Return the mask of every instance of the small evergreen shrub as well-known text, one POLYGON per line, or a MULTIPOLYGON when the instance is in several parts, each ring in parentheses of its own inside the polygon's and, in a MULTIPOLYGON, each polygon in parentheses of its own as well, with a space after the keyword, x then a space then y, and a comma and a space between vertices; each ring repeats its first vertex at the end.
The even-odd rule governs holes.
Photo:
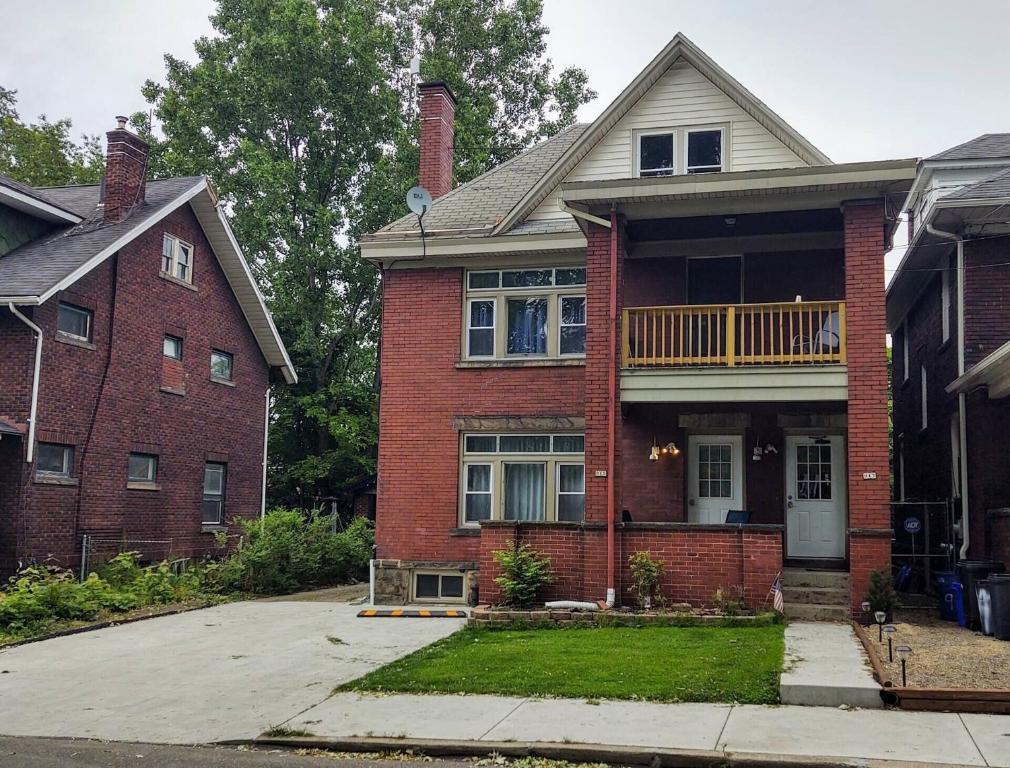
POLYGON ((898 600, 891 576, 882 572, 874 570, 870 572, 868 590, 865 600, 870 603, 870 612, 884 611, 890 617, 893 611, 897 606, 898 600))
POLYGON ((553 582, 550 559, 532 548, 518 543, 514 543, 510 548, 493 552, 493 556, 503 573, 494 579, 503 592, 506 606, 523 609, 531 607, 539 591, 553 582))
POLYGON ((653 603, 662 604, 662 596, 660 588, 664 567, 662 562, 652 557, 651 552, 645 551, 640 551, 632 554, 629 558, 629 568, 640 608, 651 608, 653 603))

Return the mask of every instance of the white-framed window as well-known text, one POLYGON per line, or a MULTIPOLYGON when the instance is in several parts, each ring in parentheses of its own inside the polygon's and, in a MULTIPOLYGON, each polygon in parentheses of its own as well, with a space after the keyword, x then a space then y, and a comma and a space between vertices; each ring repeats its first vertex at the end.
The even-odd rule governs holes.
POLYGON ((924 430, 928 428, 928 411, 927 388, 927 372, 924 364, 920 366, 920 390, 921 412, 921 429, 924 430))
POLYGON ((942 341, 945 342, 949 340, 950 336, 951 292, 950 270, 945 268, 941 274, 941 315, 942 341))
POLYGON ((40 442, 37 446, 35 464, 36 474, 51 477, 69 478, 73 475, 74 461, 74 447, 67 445, 40 442))
POLYGON ((157 477, 158 458, 156 455, 140 453, 130 453, 128 459, 128 483, 155 484, 157 477))
POLYGON ((496 270, 472 270, 466 273, 466 287, 463 355, 465 359, 518 358, 557 358, 563 356, 585 356, 586 268, 579 266, 541 267, 496 270))
POLYGON ((907 381, 910 377, 909 353, 908 326, 906 319, 901 326, 901 343, 902 365, 902 381, 907 381))
POLYGON ((720 128, 685 129, 685 173, 694 174, 721 172, 724 167, 724 142, 725 130, 720 128))
POLYGON ((469 433, 462 436, 462 451, 460 517, 462 526, 477 525, 483 520, 549 521, 582 522, 585 512, 584 436, 580 434, 469 433))
POLYGON ((161 273, 188 283, 192 283, 194 249, 192 245, 183 241, 176 236, 165 233, 163 237, 163 247, 161 263, 161 273))
POLYGON ((206 462, 203 485, 203 497, 201 511, 203 524, 219 524, 223 522, 226 484, 227 465, 219 462, 206 462))
POLYGON ((676 171, 675 166, 677 135, 676 130, 658 133, 638 133, 637 138, 638 176, 643 177, 651 177, 672 176, 676 171))
POLYGON ((163 356, 177 360, 181 360, 182 356, 182 350, 183 342, 182 338, 169 334, 165 334, 163 342, 163 356))
POLYGON ((81 341, 90 342, 92 334, 92 322, 93 314, 90 310, 67 303, 60 302, 58 306, 57 321, 57 330, 61 335, 68 336, 81 341))
POLYGON ((461 602, 465 599, 464 592, 464 574, 460 572, 442 572, 420 571, 414 574, 414 600, 419 601, 461 602))
POLYGON ((212 350, 210 364, 211 378, 226 381, 232 381, 233 375, 233 354, 218 350, 212 350))

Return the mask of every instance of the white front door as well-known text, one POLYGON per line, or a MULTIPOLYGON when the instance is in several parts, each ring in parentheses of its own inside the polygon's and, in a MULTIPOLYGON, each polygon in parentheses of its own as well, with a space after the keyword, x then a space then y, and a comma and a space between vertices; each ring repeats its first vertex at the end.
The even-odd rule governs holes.
POLYGON ((691 435, 688 439, 688 522, 721 524, 725 522, 727 511, 743 509, 743 486, 742 435, 691 435))
POLYGON ((845 556, 846 496, 846 479, 844 467, 844 438, 838 435, 830 436, 786 436, 786 521, 787 557, 841 559, 845 556))

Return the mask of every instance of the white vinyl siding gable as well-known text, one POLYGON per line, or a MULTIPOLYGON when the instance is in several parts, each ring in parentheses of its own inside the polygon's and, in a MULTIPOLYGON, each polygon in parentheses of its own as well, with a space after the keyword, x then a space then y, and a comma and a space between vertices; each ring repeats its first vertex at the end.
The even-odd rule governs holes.
MULTIPOLYGON (((638 134, 699 127, 720 128, 724 130, 723 171, 744 171, 804 166, 808 165, 727 95, 687 62, 678 60, 566 177, 565 182, 630 178, 637 177, 637 138, 638 134)), ((554 191, 526 218, 530 220, 554 219, 569 216, 558 208, 558 192, 554 191)), ((676 157, 676 174, 683 171, 684 147, 679 145, 676 157)))

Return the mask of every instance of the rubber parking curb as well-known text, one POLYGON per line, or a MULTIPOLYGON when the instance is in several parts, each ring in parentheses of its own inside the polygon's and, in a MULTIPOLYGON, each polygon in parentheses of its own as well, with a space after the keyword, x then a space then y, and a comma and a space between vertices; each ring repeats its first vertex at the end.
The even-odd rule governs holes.
POLYGON ((467 618, 467 612, 462 610, 448 609, 364 609, 356 615, 360 618, 467 618))

